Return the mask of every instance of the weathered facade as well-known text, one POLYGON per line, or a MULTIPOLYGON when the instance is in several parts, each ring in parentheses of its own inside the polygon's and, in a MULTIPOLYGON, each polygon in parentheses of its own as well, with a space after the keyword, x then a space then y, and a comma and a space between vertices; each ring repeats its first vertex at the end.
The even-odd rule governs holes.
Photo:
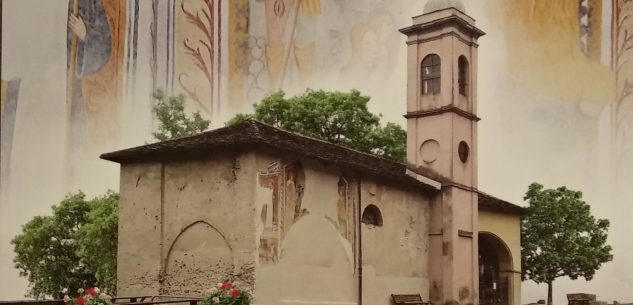
POLYGON ((424 14, 413 19, 414 25, 400 31, 408 36, 407 164, 398 163, 251 121, 186 138, 153 144, 102 155, 104 159, 121 163, 118 292, 123 295, 199 295, 214 283, 227 278, 239 280, 254 294, 254 304, 390 304, 391 294, 418 294, 436 304, 519 304, 520 294, 519 207, 480 192, 477 188, 477 141, 476 88, 477 38, 485 33, 476 28, 459 1, 433 1, 427 4, 424 14))
POLYGON ((188 143, 179 141, 159 143, 155 150, 148 147, 133 151, 108 154, 103 157, 121 162, 121 218, 119 246, 119 292, 124 295, 141 294, 197 295, 209 288, 208 284, 230 277, 245 283, 254 290, 257 304, 284 304, 333 302, 339 304, 357 304, 361 293, 366 304, 385 304, 393 293, 418 293, 428 299, 428 228, 431 196, 438 192, 439 183, 428 185, 405 174, 406 166, 250 121, 239 125, 214 131, 188 143), (333 156, 347 154, 350 161, 328 162, 333 156), (392 174, 395 180, 383 179, 392 174), (315 152, 311 153, 304 148, 311 147, 315 152), (367 163, 376 170, 364 168, 367 163))

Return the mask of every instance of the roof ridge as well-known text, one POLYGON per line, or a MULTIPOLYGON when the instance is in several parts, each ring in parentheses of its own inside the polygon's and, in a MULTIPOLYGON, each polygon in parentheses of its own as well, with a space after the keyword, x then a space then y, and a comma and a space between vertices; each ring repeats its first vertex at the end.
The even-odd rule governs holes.
POLYGON ((250 118, 246 121, 250 121, 254 122, 260 126, 264 126, 268 128, 271 128, 277 131, 285 133, 302 138, 320 142, 329 145, 334 146, 356 153, 361 154, 391 163, 401 165, 406 167, 406 163, 393 160, 371 153, 365 152, 339 144, 333 143, 326 140, 321 139, 309 136, 296 132, 292 131, 279 127, 274 126, 264 122, 262 122, 252 118, 250 118))

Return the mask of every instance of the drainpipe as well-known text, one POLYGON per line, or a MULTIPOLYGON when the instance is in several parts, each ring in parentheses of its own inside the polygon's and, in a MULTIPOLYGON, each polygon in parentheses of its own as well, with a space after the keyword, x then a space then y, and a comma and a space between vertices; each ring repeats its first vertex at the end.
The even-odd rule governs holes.
POLYGON ((363 281, 362 278, 362 269, 363 271, 362 262, 362 221, 361 223, 362 217, 362 212, 361 205, 362 207, 361 192, 361 178, 359 175, 358 177, 357 198, 358 196, 357 212, 358 218, 357 216, 358 251, 358 267, 357 265, 358 273, 358 305, 362 305, 362 291, 363 293, 362 286, 363 281))

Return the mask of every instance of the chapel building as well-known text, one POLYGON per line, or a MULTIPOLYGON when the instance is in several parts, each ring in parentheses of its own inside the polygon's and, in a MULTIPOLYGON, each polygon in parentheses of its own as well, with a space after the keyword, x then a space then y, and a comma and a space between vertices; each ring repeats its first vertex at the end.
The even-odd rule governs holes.
POLYGON ((346 304, 388 305, 394 295, 419 294, 423 300, 438 304, 520 305, 520 217, 525 209, 479 191, 477 181, 477 41, 483 34, 458 0, 430 0, 421 15, 413 18, 413 25, 400 30, 407 38, 407 163, 399 163, 279 129, 256 121, 248 121, 185 138, 152 144, 105 154, 100 157, 121 164, 117 288, 119 295, 199 295, 224 278, 238 280, 254 294, 253 304, 346 304))

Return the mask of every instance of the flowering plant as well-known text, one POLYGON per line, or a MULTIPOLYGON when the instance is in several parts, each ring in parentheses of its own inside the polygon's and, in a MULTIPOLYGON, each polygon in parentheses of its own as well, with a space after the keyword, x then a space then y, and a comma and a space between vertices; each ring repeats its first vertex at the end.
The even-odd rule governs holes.
POLYGON ((100 291, 98 287, 93 287, 85 289, 78 289, 78 298, 73 299, 67 294, 68 290, 67 289, 61 290, 64 294, 63 302, 68 305, 113 305, 112 300, 112 296, 100 291))
POLYGON ((250 295, 243 290, 239 289, 239 282, 235 281, 233 282, 227 281, 223 281, 225 282, 218 283, 217 286, 207 290, 202 302, 202 305, 250 305, 250 295))

